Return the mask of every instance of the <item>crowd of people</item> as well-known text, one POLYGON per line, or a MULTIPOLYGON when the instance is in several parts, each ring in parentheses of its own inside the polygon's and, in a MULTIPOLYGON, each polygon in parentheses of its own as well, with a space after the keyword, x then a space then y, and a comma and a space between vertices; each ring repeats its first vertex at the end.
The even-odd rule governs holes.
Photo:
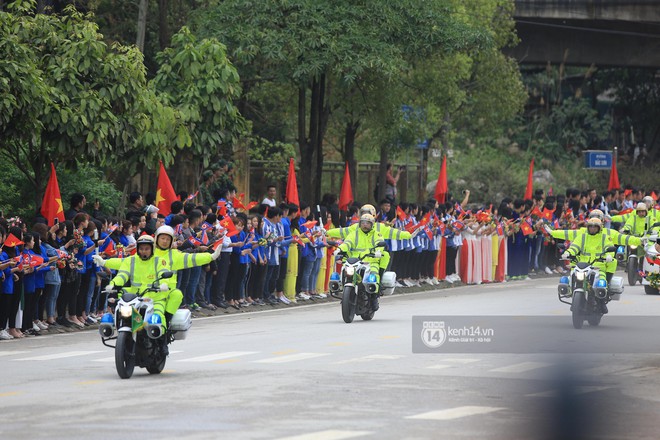
MULTIPOLYGON (((201 186, 195 194, 180 193, 167 217, 154 208, 154 194, 131 193, 125 218, 104 216, 97 203, 88 211, 84 194, 73 194, 64 221, 49 227, 45 218, 37 218, 30 227, 20 218, 0 218, 2 292, 0 296, 0 341, 39 334, 46 329, 81 329, 95 324, 109 308, 105 287, 116 272, 100 260, 125 257, 135 252, 137 239, 144 234, 153 235, 165 225, 171 227, 172 247, 194 260, 195 254, 214 252, 214 259, 206 264, 185 266, 177 272, 176 287, 184 294, 181 307, 196 310, 236 309, 302 302, 327 298, 330 274, 337 270, 334 251, 343 242, 349 229, 366 212, 375 214, 377 229, 386 241, 391 270, 397 273, 397 288, 460 282, 472 284, 523 279, 536 272, 565 273, 557 244, 563 240, 547 231, 579 229, 594 210, 600 210, 607 227, 617 227, 635 207, 655 203, 659 192, 630 188, 597 194, 595 190, 569 189, 557 196, 537 190, 531 200, 505 198, 498 204, 471 205, 469 190, 460 202, 448 196, 445 204, 431 198, 422 204, 397 202, 395 189, 376 206, 353 203, 346 212, 339 212, 336 196, 327 193, 317 205, 288 203, 280 199, 277 185, 269 185, 261 202, 244 203, 231 179, 231 165, 221 161, 204 173, 201 186)), ((395 187, 398 175, 387 182, 395 187)))

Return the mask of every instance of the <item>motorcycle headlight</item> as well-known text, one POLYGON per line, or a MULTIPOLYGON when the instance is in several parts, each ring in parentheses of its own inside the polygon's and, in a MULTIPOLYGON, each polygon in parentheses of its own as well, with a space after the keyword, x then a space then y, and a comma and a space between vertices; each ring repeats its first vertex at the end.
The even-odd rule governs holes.
POLYGON ((630 245, 631 250, 633 250, 637 249, 637 245, 630 245))
POLYGON ((585 279, 585 273, 583 272, 576 272, 575 275, 577 280, 582 281, 585 279))
POLYGON ((352 266, 347 266, 345 269, 345 274, 348 276, 353 276, 355 272, 355 268, 352 266))
POLYGON ((131 317, 132 315, 132 307, 128 305, 121 305, 120 308, 119 312, 122 317, 127 318, 131 317))

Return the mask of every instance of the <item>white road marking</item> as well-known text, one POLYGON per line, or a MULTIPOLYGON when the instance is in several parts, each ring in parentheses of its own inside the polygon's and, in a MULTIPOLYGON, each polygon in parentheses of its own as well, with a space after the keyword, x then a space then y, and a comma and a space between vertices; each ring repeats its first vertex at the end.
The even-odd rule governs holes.
MULTIPOLYGON (((584 394, 592 392, 602 391, 607 389, 614 388, 611 386, 580 386, 572 390, 571 394, 575 395, 584 394)), ((527 394, 526 397, 556 397, 558 394, 557 390, 550 390, 548 391, 530 394, 527 394)))
POLYGON ((299 353, 290 355, 280 356, 258 360, 252 362, 259 363, 285 363, 303 360, 326 356, 330 355, 330 353, 299 353))
POLYGON ((355 358, 353 358, 336 362, 333 364, 337 364, 358 363, 369 362, 377 360, 395 360, 400 359, 404 357, 403 355, 383 355, 376 354, 355 358))
POLYGON ((522 363, 514 364, 507 366, 502 367, 489 370, 490 372, 507 373, 520 373, 547 367, 552 365, 552 364, 540 362, 524 362, 522 363))
POLYGON ((486 414, 506 409, 501 407, 473 406, 463 406, 459 407, 428 412, 406 417, 406 419, 438 420, 451 420, 471 416, 473 415, 486 414))
POLYGON ((234 352, 226 352, 208 355, 179 360, 177 361, 184 362, 206 362, 224 359, 228 359, 236 357, 244 356, 257 353, 259 352, 243 351, 238 351, 234 352))
POLYGON ((29 351, 1 351, 0 353, 0 357, 3 356, 7 356, 16 355, 20 354, 29 353, 29 351))
POLYGON ((98 353, 101 351, 71 351, 67 352, 49 355, 45 355, 25 358, 15 359, 17 361, 38 361, 51 360, 71 357, 82 356, 98 353))
POLYGON ((641 367, 620 371, 613 374, 616 375, 622 375, 636 377, 641 377, 656 373, 660 370, 659 368, 655 367, 641 367))
POLYGON ((630 369, 634 367, 630 365, 620 365, 613 364, 609 365, 604 365, 597 367, 590 368, 579 372, 579 374, 584 375, 593 375, 595 376, 611 374, 617 372, 630 369))
POLYGON ((325 430, 327 431, 322 431, 294 436, 282 438, 279 440, 340 440, 358 437, 368 435, 373 432, 367 431, 355 431, 333 430, 325 430))
POLYGON ((448 358, 446 359, 442 359, 443 362, 461 363, 464 364, 477 362, 481 360, 482 359, 462 358, 448 358))

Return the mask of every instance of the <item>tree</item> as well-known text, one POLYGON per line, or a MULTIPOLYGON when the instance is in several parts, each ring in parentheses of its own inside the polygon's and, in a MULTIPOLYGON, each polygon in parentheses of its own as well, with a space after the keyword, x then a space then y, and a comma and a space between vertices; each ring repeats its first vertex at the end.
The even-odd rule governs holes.
POLYGON ((289 97, 289 102, 297 102, 297 127, 296 134, 300 155, 303 198, 311 201, 320 199, 323 158, 323 144, 332 108, 331 104, 336 88, 350 86, 371 75, 381 78, 378 84, 383 85, 412 67, 413 60, 439 52, 460 50, 478 46, 487 40, 480 32, 454 18, 443 2, 414 0, 375 0, 357 3, 346 0, 319 2, 312 0, 294 0, 283 2, 263 2, 257 9, 253 4, 239 0, 227 0, 196 12, 195 29, 203 36, 211 35, 226 43, 238 67, 244 82, 255 82, 264 79, 291 84, 295 87, 296 95, 289 97))
POLYGON ((226 47, 213 38, 199 40, 185 27, 172 37, 172 46, 157 55, 160 66, 152 85, 163 96, 166 103, 177 109, 183 125, 187 130, 180 130, 181 137, 180 142, 191 145, 190 153, 207 167, 212 158, 219 156, 231 156, 233 144, 246 132, 246 125, 235 104, 241 93, 240 80, 236 69, 226 57, 226 47), (190 138, 183 139, 189 134, 190 138))
POLYGON ((1 92, 0 101, 10 117, 0 119, 0 156, 12 163, 27 177, 34 188, 35 203, 40 203, 43 182, 50 162, 72 163, 76 158, 89 158, 91 162, 121 164, 127 175, 135 171, 138 162, 151 161, 158 157, 172 158, 171 146, 185 147, 190 139, 180 135, 175 111, 163 104, 147 84, 142 55, 137 49, 114 44, 110 47, 103 42, 90 16, 79 13, 69 5, 61 15, 34 14, 35 2, 28 0, 10 4, 7 12, 0 12, 0 32, 7 45, 2 45, 1 77, 10 79, 11 86, 1 92), (178 134, 174 139, 168 135, 173 131, 178 134))

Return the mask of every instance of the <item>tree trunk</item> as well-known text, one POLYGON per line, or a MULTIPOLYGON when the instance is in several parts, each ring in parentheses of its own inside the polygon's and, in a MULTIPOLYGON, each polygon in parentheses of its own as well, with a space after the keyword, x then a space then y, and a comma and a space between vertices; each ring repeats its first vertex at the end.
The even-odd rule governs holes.
POLYGON ((380 201, 385 198, 386 181, 387 168, 388 158, 388 145, 382 144, 380 150, 379 180, 378 178, 379 185, 378 198, 377 196, 376 204, 378 205, 380 201))
POLYGON ((306 134, 307 129, 306 124, 306 85, 299 86, 298 107, 298 139, 300 154, 300 175, 297 180, 299 187, 299 196, 301 202, 310 203, 312 193, 311 186, 313 157, 306 134))
POLYGON ((168 0, 159 0, 159 43, 161 51, 168 47, 170 42, 170 38, 171 38, 168 20, 168 8, 169 4, 168 0))
POLYGON ((137 29, 137 34, 136 45, 141 52, 144 53, 144 46, 146 30, 147 14, 148 4, 148 0, 140 0, 139 7, 137 29))

